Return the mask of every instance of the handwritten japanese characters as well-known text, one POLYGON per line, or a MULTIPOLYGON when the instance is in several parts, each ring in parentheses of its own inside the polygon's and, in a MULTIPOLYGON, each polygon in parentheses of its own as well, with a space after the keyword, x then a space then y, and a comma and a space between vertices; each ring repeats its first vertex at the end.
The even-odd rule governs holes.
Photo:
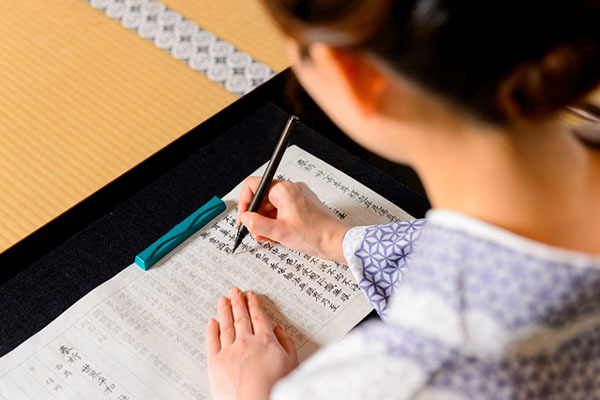
MULTIPOLYGON (((133 400, 208 400, 204 330, 208 318, 216 316, 217 299, 235 286, 258 293, 273 325, 282 324, 296 343, 301 361, 327 342, 344 335, 371 310, 347 266, 293 251, 279 244, 257 242, 248 234, 235 254, 231 254, 235 233, 236 203, 242 184, 223 198, 229 206, 227 211, 146 272, 133 264, 87 295, 47 327, 0 361, 0 400, 74 399, 133 400)), ((407 216, 404 212, 358 183, 293 145, 287 150, 278 172, 278 179, 306 182, 339 219, 354 224, 395 222, 407 216)))

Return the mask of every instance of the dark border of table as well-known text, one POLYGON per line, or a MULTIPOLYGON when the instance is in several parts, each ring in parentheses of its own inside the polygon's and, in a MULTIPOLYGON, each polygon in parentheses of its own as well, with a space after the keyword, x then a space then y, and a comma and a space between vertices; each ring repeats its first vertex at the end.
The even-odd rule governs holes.
POLYGON ((286 111, 298 116, 302 122, 359 157, 392 176, 414 191, 425 196, 424 190, 417 176, 410 168, 387 161, 366 150, 351 140, 326 116, 301 87, 290 69, 288 68, 250 93, 244 96, 108 184, 43 226, 0 254, 0 286, 91 223, 104 215, 120 203, 145 187, 161 175, 175 166, 183 159, 212 141, 235 124, 258 110, 270 101, 286 111))

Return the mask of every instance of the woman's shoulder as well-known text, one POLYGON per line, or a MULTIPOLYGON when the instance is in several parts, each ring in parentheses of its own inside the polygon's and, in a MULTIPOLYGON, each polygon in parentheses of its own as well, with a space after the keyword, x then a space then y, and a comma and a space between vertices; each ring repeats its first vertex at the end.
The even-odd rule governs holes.
POLYGON ((521 256, 529 261, 534 260, 541 262, 587 268, 592 267, 600 267, 600 255, 594 255, 557 247, 536 241, 517 234, 467 215, 447 210, 432 209, 427 214, 427 244, 445 247, 460 246, 463 256, 478 255, 482 251, 486 251, 489 256, 496 256, 500 253, 516 256, 521 256))
POLYGON ((458 348, 482 358, 494 357, 520 346, 520 341, 542 331, 545 339, 539 343, 552 343, 551 347, 578 333, 577 325, 585 331, 585 321, 600 319, 600 262, 598 258, 582 253, 557 248, 530 240, 466 216, 446 211, 437 211, 428 213, 428 222, 415 249, 403 281, 394 294, 387 314, 388 320, 452 348, 458 348))

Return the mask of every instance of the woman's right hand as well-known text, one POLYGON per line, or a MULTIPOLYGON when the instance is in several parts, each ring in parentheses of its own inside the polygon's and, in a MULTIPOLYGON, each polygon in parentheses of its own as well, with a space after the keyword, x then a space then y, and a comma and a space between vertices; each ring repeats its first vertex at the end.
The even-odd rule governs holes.
POLYGON ((305 183, 295 183, 287 181, 274 180, 257 213, 247 211, 252 198, 258 187, 261 177, 253 177, 246 178, 241 192, 238 207, 238 223, 243 223, 256 240, 268 240, 279 243, 291 249, 325 259, 346 263, 342 248, 342 239, 349 227, 339 220, 318 198, 308 187, 305 183))

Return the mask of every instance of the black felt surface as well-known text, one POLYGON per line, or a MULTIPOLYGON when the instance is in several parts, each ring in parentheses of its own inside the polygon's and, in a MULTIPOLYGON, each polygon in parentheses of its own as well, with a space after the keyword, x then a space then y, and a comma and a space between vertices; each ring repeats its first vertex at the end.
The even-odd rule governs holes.
MULTIPOLYGON (((0 287, 0 356, 6 354, 49 323, 87 293, 131 264, 138 253, 215 195, 222 196, 227 193, 250 173, 267 161, 289 115, 273 104, 268 104, 250 117, 236 125, 208 145, 200 149, 154 182, 81 231, 0 287)), ((300 123, 292 142, 356 179, 417 217, 422 217, 428 206, 427 201, 398 182, 300 123)))

